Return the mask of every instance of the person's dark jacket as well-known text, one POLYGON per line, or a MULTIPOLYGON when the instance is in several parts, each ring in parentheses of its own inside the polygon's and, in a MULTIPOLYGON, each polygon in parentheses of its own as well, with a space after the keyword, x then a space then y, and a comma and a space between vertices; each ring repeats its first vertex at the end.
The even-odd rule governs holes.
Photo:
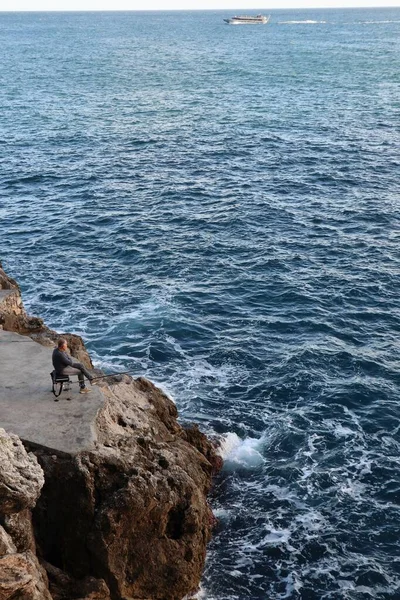
POLYGON ((61 351, 57 348, 53 350, 52 358, 53 366, 55 370, 57 375, 62 375, 64 368, 68 366, 80 369, 82 365, 78 362, 74 362, 70 355, 67 352, 61 351))

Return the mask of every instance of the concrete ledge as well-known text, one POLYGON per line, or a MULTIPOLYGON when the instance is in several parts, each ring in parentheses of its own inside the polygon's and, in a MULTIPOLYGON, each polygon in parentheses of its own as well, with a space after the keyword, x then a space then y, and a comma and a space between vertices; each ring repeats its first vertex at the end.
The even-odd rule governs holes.
POLYGON ((35 446, 45 447, 61 453, 74 454, 93 447, 97 437, 95 423, 97 414, 104 402, 104 397, 100 389, 95 386, 91 387, 92 393, 85 395, 79 394, 79 386, 75 382, 71 387, 71 391, 62 393, 58 402, 54 402, 54 397, 51 391, 52 350, 37 343, 28 337, 14 333, 0 330, 0 426, 9 432, 15 433, 23 440, 35 446))

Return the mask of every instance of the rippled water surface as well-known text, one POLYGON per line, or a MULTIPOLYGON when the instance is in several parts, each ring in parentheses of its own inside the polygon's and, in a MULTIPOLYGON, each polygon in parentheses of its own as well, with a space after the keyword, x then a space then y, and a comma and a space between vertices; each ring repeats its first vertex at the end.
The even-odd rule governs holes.
POLYGON ((224 25, 222 12, 152 13, 0 14, 0 255, 6 270, 20 282, 27 307, 54 328, 82 333, 98 365, 113 370, 131 370, 160 384, 176 401, 183 421, 197 420, 204 431, 221 435, 226 465, 213 490, 212 503, 220 521, 211 545, 201 595, 208 600, 355 600, 400 598, 399 237, 400 9, 273 12, 269 26, 231 27, 224 25))

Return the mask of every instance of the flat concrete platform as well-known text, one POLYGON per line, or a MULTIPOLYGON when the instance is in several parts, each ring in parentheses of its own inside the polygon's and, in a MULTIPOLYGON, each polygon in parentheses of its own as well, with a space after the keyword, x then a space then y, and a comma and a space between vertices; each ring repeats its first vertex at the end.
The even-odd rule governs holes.
MULTIPOLYGON (((51 391, 52 349, 42 346, 28 337, 0 330, 0 427, 11 433, 17 434, 22 440, 63 453, 74 454, 85 449, 90 449, 96 440, 95 418, 104 401, 104 397, 100 389, 95 386, 89 387, 93 392, 87 394, 79 394, 79 387, 77 383, 73 383, 69 392, 63 391, 58 402, 54 402, 54 397, 51 391)), ((77 378, 72 376, 71 381, 77 382, 77 378)))

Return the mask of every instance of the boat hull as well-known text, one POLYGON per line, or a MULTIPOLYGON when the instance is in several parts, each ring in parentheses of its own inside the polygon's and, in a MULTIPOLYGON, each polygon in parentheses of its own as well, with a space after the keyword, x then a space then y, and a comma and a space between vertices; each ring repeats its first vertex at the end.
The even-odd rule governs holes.
POLYGON ((270 18, 268 15, 268 17, 262 16, 256 17, 233 17, 229 19, 223 19, 227 24, 234 25, 262 25, 267 24, 270 18))

